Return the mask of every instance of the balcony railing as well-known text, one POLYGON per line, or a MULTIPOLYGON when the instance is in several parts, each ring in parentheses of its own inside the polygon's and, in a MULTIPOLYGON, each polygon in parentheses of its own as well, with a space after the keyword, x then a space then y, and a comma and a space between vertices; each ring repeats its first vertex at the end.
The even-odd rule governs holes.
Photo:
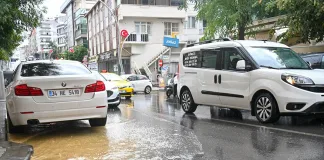
POLYGON ((82 30, 77 30, 75 33, 76 37, 78 37, 82 35, 87 35, 87 29, 80 29, 82 30))
POLYGON ((147 34, 130 34, 128 38, 127 37, 126 41, 131 42, 148 42, 149 40, 149 35, 147 34))

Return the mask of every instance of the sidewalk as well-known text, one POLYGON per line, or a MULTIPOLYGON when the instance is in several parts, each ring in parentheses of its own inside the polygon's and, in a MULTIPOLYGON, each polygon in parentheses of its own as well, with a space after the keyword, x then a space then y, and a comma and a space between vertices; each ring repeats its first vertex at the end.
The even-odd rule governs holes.
POLYGON ((33 154, 33 147, 29 145, 20 144, 7 141, 6 122, 5 123, 6 114, 6 110, 2 102, 0 102, 0 160, 26 160, 30 159, 32 154, 33 154))
POLYGON ((32 154, 33 154, 33 147, 29 145, 19 144, 11 142, 8 141, 7 133, 6 128, 6 104, 5 97, 4 80, 2 71, 0 71, 0 160, 18 160, 23 159, 21 160, 26 160, 30 159, 32 154))

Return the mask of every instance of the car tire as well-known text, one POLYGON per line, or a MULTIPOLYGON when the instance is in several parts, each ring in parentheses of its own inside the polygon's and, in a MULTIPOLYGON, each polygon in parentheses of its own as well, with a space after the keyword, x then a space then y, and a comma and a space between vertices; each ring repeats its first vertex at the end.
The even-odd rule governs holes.
POLYGON ((146 86, 144 90, 145 95, 146 94, 150 94, 152 90, 153 89, 149 86, 146 86))
POLYGON ((171 90, 167 90, 166 92, 167 98, 170 98, 171 94, 172 96, 172 91, 171 90))
POLYGON ((269 93, 262 93, 255 99, 254 103, 253 101, 254 107, 255 115, 259 122, 262 123, 273 123, 279 120, 280 116, 280 112, 279 111, 278 106, 274 97, 269 93))
POLYGON ((186 90, 182 92, 180 99, 180 103, 182 108, 184 112, 188 113, 192 113, 196 111, 198 105, 196 104, 195 103, 191 94, 189 90, 186 90))
POLYGON ((104 118, 90 119, 89 120, 90 126, 93 127, 105 126, 106 125, 107 117, 107 116, 104 118))
POLYGON ((13 125, 8 113, 7 114, 7 125, 8 133, 12 134, 19 133, 24 133, 25 126, 15 126, 13 125))

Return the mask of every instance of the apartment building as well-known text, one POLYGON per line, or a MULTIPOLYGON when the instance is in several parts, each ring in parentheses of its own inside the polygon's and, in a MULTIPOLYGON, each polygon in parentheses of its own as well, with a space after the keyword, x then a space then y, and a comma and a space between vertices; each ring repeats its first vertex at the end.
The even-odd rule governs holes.
POLYGON ((83 45, 88 48, 87 35, 87 22, 84 16, 93 6, 98 0, 66 0, 61 6, 60 11, 61 9, 61 13, 66 14, 65 30, 66 42, 66 48, 70 48, 77 45, 83 45))
MULTIPOLYGON (((154 79, 155 75, 159 73, 158 59, 163 59, 165 65, 170 67, 169 72, 176 72, 180 51, 186 44, 198 41, 203 36, 203 22, 197 21, 196 18, 197 13, 193 8, 193 4, 190 4, 188 10, 178 10, 178 6, 182 4, 182 0, 123 0, 117 5, 118 1, 112 1, 104 0, 108 5, 118 13, 119 26, 120 30, 127 30, 130 36, 124 42, 121 54, 124 71, 127 74, 141 71, 146 73, 154 79), (180 41, 180 48, 171 48, 163 46, 163 38, 171 36, 175 34, 180 41)), ((93 8, 87 13, 89 35, 88 35, 90 55, 89 54, 91 65, 98 65, 99 70, 105 69, 111 72, 117 72, 118 67, 116 54, 117 34, 115 20, 106 7, 98 1, 93 8)))
POLYGON ((32 35, 35 36, 36 36, 36 48, 37 50, 35 55, 33 55, 37 58, 42 59, 49 59, 48 54, 51 49, 50 44, 51 42, 56 43, 57 39, 57 27, 59 24, 57 20, 57 17, 53 18, 49 18, 42 21, 41 22, 40 26, 36 28, 36 33, 32 35))

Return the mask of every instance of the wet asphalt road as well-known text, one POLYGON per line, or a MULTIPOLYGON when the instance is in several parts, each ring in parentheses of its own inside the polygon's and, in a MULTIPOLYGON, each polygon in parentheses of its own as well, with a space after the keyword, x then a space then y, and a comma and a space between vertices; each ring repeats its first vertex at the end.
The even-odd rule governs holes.
POLYGON ((205 159, 220 160, 224 159, 228 160, 235 159, 245 160, 274 159, 313 159, 324 160, 324 127, 321 120, 308 117, 282 117, 277 124, 260 125, 247 111, 242 111, 203 106, 199 106, 195 114, 185 114, 177 103, 175 99, 167 99, 164 92, 155 92, 150 95, 139 94, 135 96, 129 101, 124 100, 118 109, 109 109, 109 113, 106 127, 91 128, 87 121, 78 121, 36 126, 31 127, 25 134, 15 135, 9 135, 9 140, 22 143, 33 145, 34 149, 33 159, 131 159, 205 159))

